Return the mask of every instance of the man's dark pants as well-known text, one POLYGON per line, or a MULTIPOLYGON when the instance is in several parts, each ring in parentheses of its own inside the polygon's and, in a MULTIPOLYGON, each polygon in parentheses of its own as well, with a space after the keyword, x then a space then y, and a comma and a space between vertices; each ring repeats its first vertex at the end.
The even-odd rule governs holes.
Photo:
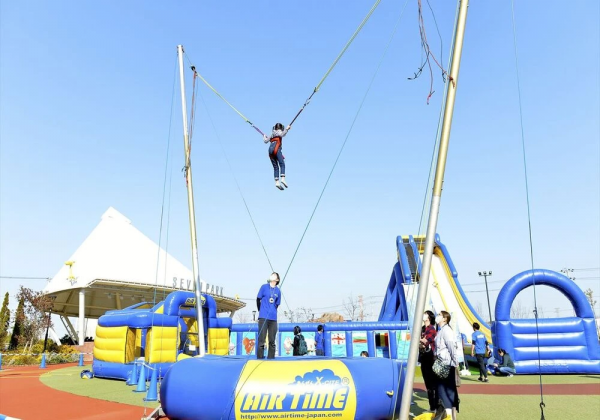
POLYGON ((275 359, 276 343, 275 341, 277 333, 277 327, 278 325, 276 320, 268 320, 263 318, 259 318, 258 323, 259 334, 258 336, 257 359, 264 359, 265 342, 267 334, 268 333, 269 340, 268 359, 275 359))
POLYGON ((485 378, 487 378, 487 370, 484 359, 485 355, 483 354, 476 354, 476 359, 479 365, 480 377, 485 378))

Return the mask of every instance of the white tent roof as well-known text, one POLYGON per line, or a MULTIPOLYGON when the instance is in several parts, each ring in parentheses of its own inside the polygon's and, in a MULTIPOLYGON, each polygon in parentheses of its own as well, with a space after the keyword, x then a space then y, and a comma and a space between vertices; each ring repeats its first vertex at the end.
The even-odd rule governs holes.
POLYGON ((133 226, 129 220, 115 209, 111 207, 103 215, 100 222, 70 258, 74 262, 72 266, 73 275, 77 280, 71 285, 69 278, 69 266, 64 265, 46 286, 44 292, 49 293, 71 289, 79 289, 87 286, 96 279, 115 280, 146 285, 172 286, 174 277, 178 279, 194 279, 191 271, 161 248, 159 257, 158 245, 133 226), (157 272, 157 257, 159 261, 157 272))
MULTIPOLYGON (((120 309, 142 301, 152 301, 154 290, 166 293, 178 289, 193 290, 193 275, 191 271, 161 248, 132 225, 130 220, 111 207, 103 215, 100 222, 70 258, 73 278, 70 279, 70 267, 65 264, 45 287, 44 292, 54 297, 53 312, 68 316, 78 316, 78 291, 85 290, 85 317, 96 318, 111 309, 120 309)), ((222 288, 209 287, 203 282, 202 291, 210 293, 216 299, 218 311, 234 311, 246 305, 242 301, 222 296, 222 288)))

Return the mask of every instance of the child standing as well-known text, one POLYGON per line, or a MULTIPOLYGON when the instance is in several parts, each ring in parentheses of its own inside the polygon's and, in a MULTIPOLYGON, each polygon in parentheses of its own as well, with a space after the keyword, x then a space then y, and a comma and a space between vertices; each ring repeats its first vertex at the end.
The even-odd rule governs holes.
POLYGON ((293 348, 293 356, 303 356, 307 354, 307 345, 305 340, 301 332, 301 326, 294 326, 294 338, 292 346, 293 348))
POLYGON ((315 335, 315 352, 317 356, 324 356, 324 344, 323 325, 318 325, 316 334, 315 335))
POLYGON ((281 190, 288 187, 285 178, 285 164, 282 152, 282 140, 283 138, 291 128, 291 125, 284 129, 283 123, 276 123, 269 138, 264 134, 264 143, 270 143, 269 150, 269 156, 274 169, 275 187, 281 190))

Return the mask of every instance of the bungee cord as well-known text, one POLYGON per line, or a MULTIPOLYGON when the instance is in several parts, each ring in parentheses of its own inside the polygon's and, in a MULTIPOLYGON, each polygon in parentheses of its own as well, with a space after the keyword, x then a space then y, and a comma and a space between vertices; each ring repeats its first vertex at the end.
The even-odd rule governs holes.
POLYGON ((519 109, 521 142, 522 148, 526 200, 528 227, 528 234, 531 266, 533 283, 534 311, 535 320, 538 358, 538 366, 540 393, 540 402, 539 406, 541 411, 541 420, 545 420, 544 409, 545 408, 541 367, 541 360, 539 336, 538 314, 536 290, 535 272, 533 271, 535 266, 534 261, 533 242, 532 237, 531 216, 527 167, 527 161, 524 130, 522 102, 518 56, 518 48, 514 7, 514 0, 511 0, 511 14, 515 63, 515 68, 517 85, 519 109))
MULTIPOLYGON (((173 113, 175 93, 175 89, 177 69, 177 57, 175 63, 172 88, 171 103, 169 115, 169 125, 167 139, 166 155, 164 172, 159 230, 159 235, 156 266, 155 279, 155 285, 153 295, 153 308, 157 303, 157 292, 159 277, 159 272, 161 251, 161 247, 163 231, 166 231, 166 237, 164 269, 164 273, 163 280, 166 279, 168 243, 170 217, 171 187, 172 173, 170 176, 169 165, 171 156, 170 152, 171 144, 171 137, 173 113), (163 224, 165 213, 165 201, 167 204, 167 220, 165 229, 163 229, 163 224), (167 193, 167 178, 169 179, 168 192, 168 199, 166 199, 167 193)), ((153 328, 156 313, 153 310, 151 321, 151 328, 153 328)), ((162 380, 162 376, 159 369, 158 377, 159 387, 162 380)), ((166 295, 166 291, 163 287, 163 294, 162 299, 164 303, 166 295)), ((161 327, 164 327, 164 318, 161 318, 161 327)), ((164 335, 165 334, 161 334, 161 349, 164 335)), ((146 411, 146 401, 144 398, 144 408, 146 411)), ((153 345, 151 340, 150 345, 153 345)), ((150 347, 150 354, 152 350, 150 347)))
MULTIPOLYGON (((354 40, 365 25, 381 1, 382 0, 376 0, 376 1, 358 27, 343 48, 325 74, 316 86, 301 108, 292 120, 289 126, 292 126, 296 120, 310 102, 313 96, 320 88, 329 75, 333 70, 354 40)), ((197 72, 196 67, 190 63, 192 71, 200 78, 207 87, 211 90, 232 109, 246 122, 262 136, 266 134, 256 126, 209 83, 201 74, 197 72)), ((186 53, 186 59, 190 62, 190 61, 186 53)))

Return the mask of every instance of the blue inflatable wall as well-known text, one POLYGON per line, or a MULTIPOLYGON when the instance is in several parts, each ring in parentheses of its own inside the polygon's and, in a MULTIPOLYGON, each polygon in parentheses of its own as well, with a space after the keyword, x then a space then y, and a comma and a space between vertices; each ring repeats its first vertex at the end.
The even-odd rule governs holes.
POLYGON ((496 348, 503 348, 513 357, 517 374, 600 374, 600 349, 593 311, 583 292, 573 281, 561 274, 550 270, 527 270, 515 276, 507 282, 500 292, 497 301, 495 311, 496 320, 492 327, 493 341, 496 348), (571 301, 577 317, 534 319, 510 319, 510 309, 517 294, 535 284, 549 286, 564 294, 571 301))
POLYGON ((402 275, 400 263, 397 262, 394 266, 379 316, 379 322, 400 321, 407 321, 408 319, 407 308, 403 286, 404 279, 402 275))

